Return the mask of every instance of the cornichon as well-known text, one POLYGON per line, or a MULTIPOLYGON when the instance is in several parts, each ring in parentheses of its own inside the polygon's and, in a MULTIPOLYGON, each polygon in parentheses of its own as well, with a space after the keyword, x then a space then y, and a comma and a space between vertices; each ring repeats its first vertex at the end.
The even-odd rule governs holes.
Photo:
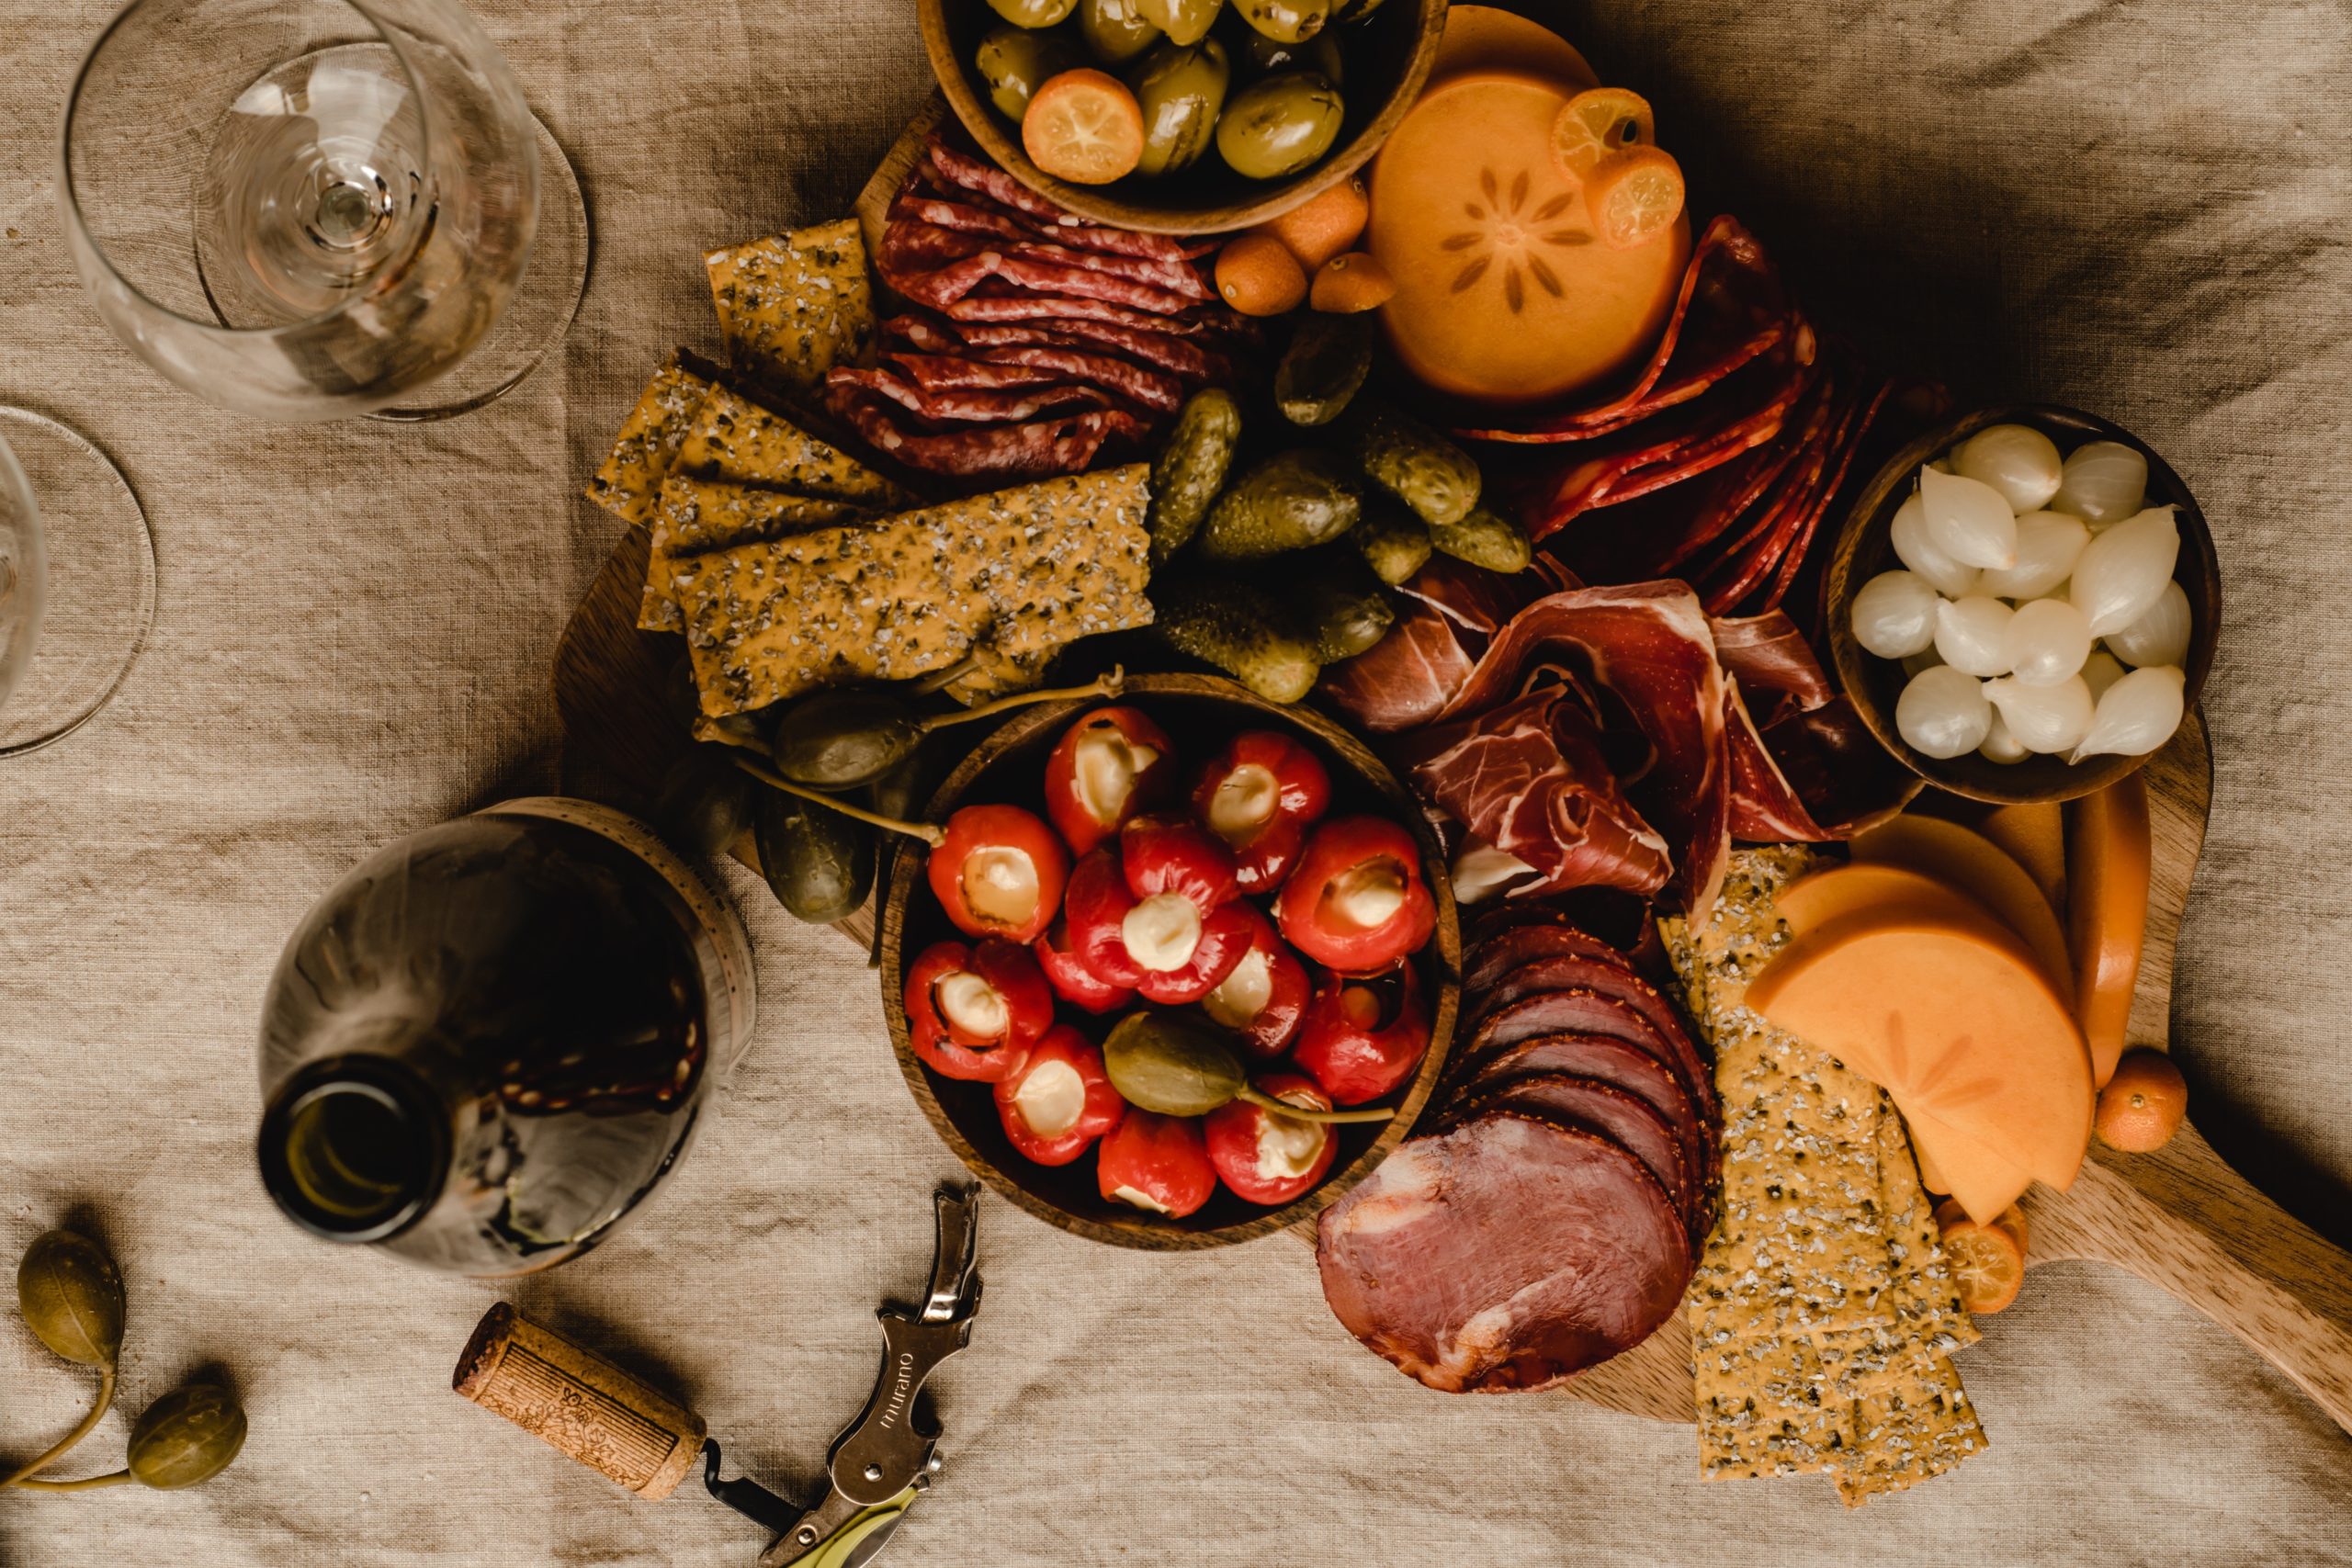
POLYGON ((1361 513, 1361 495, 1346 461, 1321 449, 1295 449, 1275 454, 1249 470, 1216 501, 1201 528, 1194 547, 1204 558, 1220 561, 1246 560, 1317 546, 1338 538, 1354 525, 1361 513))
POLYGON ((871 889, 876 868, 876 854, 865 827, 842 813, 775 790, 762 791, 754 814, 755 840, 765 881, 786 909, 804 921, 825 925, 843 919, 862 906, 871 889))
POLYGON ((1269 701, 1286 704, 1300 701, 1311 691, 1320 673, 1320 661, 1309 645, 1288 629, 1281 607, 1268 595, 1248 584, 1186 574, 1161 577, 1148 590, 1156 611, 1155 629, 1159 637, 1176 650, 1221 669, 1269 701))
POLYGON ((1363 387, 1370 369, 1373 354, 1373 328, 1369 313, 1333 314, 1309 313, 1303 316, 1275 370, 1274 393, 1279 409, 1291 423, 1304 426, 1320 426, 1336 418, 1363 387))
POLYGON ((1238 404, 1228 391, 1210 387, 1193 394, 1180 410, 1173 430, 1153 464, 1149 479, 1150 497, 1147 517, 1153 565, 1160 565, 1189 542, 1225 483, 1242 427, 1238 404))
POLYGON ((1432 551, 1431 531, 1419 518, 1384 493, 1367 498, 1362 518, 1349 537, 1379 581, 1395 587, 1411 579, 1426 564, 1432 551))
POLYGON ((1477 464, 1467 453, 1438 431, 1385 403, 1359 396, 1330 427, 1338 441, 1372 480, 1411 508, 1423 521, 1434 526, 1457 523, 1469 514, 1480 498, 1481 479, 1477 464))
POLYGON ((1485 507, 1476 507, 1456 524, 1429 526, 1428 535, 1434 548, 1468 563, 1505 574, 1524 570, 1532 562, 1532 547, 1521 529, 1485 507))
POLYGON ((1363 581, 1363 570, 1351 559, 1333 563, 1351 570, 1317 574, 1306 581, 1295 592, 1301 627, 1320 660, 1327 665, 1360 655, 1383 638, 1394 622, 1394 610, 1378 586, 1363 581))

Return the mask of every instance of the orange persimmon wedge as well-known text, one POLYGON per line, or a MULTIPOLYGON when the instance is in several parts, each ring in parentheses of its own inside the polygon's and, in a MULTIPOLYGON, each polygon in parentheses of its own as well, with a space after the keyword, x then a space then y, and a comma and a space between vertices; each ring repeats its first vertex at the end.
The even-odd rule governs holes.
POLYGON ((1106 184, 1125 176, 1138 165, 1144 148, 1144 126, 1138 103, 1128 87, 1103 72, 1084 67, 1055 74, 1035 90, 1022 121, 1023 148, 1040 171, 1077 184, 1106 184))

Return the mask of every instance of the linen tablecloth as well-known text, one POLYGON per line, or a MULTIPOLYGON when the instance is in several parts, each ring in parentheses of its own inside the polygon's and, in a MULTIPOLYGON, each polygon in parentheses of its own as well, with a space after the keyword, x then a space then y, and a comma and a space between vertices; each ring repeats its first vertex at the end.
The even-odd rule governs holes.
MULTIPOLYGON (((74 1214, 115 1248, 132 1294, 123 1404, 85 1451, 111 1465, 130 1414, 197 1366, 226 1367, 252 1410, 252 1440, 233 1470, 196 1492, 0 1497, 0 1560, 9 1566, 749 1564, 764 1540, 693 1489, 658 1506, 629 1497, 447 1393, 449 1365, 492 1292, 303 1238, 274 1213, 253 1173, 254 1033, 266 974, 298 916, 358 857, 390 838, 555 778, 548 660, 568 613, 619 533, 577 488, 662 351, 716 341, 698 251, 839 213, 931 84, 906 0, 485 1, 478 7, 577 166, 596 225, 594 276, 563 351, 506 401, 442 426, 260 427, 172 390, 104 332, 73 279, 52 203, 53 131, 65 85, 107 0, 0 0, 0 395, 76 425, 118 458, 153 518, 162 581, 156 633, 115 705, 68 744, 0 768, 0 1256, 74 1214)), ((2183 938, 2174 1032, 2203 1128, 2284 1202, 2341 1242, 2352 1227, 2352 914, 2342 891, 2352 859, 2352 536, 2346 434, 2352 410, 2352 19, 2340 0, 1631 0, 1555 14, 1610 79, 1646 93, 1701 205, 1741 212, 1815 305, 1889 366, 1941 375, 1964 397, 2046 397, 2107 412, 2164 450, 2204 501, 2226 569, 2228 631, 2207 694, 2218 765, 2211 832, 2183 938)), ((983 1225, 989 1294, 972 1349, 943 1376, 946 1472, 889 1550, 901 1568, 928 1564, 2352 1562, 2352 1442, 2222 1331, 2131 1278, 2078 1265, 2042 1270, 1959 1362, 1993 1446, 1956 1473, 1848 1516, 1824 1479, 1702 1483, 1691 1429, 1611 1416, 1565 1397, 1449 1398, 1416 1386, 1344 1336, 1294 1240, 1163 1258, 1092 1247, 989 1200, 983 1225)), ((763 1027, 722 1111, 663 1194, 600 1252, 509 1292, 518 1303, 685 1393, 759 1475, 805 1485, 874 1375, 876 1301, 917 1286, 930 1248, 929 1189, 956 1168, 911 1106, 884 1040, 875 985, 848 943, 796 925, 744 876, 733 882, 757 945, 763 1027)), ((0 1322, 0 1451, 29 1451, 79 1411, 85 1381, 0 1322)))

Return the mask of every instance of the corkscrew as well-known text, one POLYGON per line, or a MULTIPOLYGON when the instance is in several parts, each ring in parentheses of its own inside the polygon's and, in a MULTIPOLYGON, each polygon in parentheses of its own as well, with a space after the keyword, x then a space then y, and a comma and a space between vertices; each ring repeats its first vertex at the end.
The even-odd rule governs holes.
POLYGON ((774 1532, 775 1539, 757 1561, 760 1568, 860 1568, 876 1554, 942 1469, 935 1450, 940 1430, 924 1386, 933 1370, 967 1345, 981 1292, 977 1247, 978 1192, 967 1188, 940 1190, 934 1196, 937 1231, 930 1285, 919 1308, 887 1305, 876 1311, 886 1342, 881 1370, 864 1412, 836 1437, 829 1451, 827 1494, 813 1505, 802 1506, 745 1477, 722 1478, 722 1452, 701 1416, 615 1366, 499 1303, 479 1324, 452 1376, 456 1391, 640 1495, 656 1500, 671 1495, 699 1457, 711 1496, 774 1532))

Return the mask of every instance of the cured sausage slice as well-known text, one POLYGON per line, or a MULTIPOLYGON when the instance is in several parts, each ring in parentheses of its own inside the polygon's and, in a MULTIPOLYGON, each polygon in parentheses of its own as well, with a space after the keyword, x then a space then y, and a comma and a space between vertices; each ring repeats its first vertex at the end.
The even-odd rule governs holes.
POLYGON ((1544 1072, 1483 1083, 1450 1109, 1442 1124, 1454 1126, 1489 1110, 1509 1109, 1525 1111, 1594 1131, 1632 1151, 1674 1199, 1694 1253, 1704 1233, 1698 1228, 1702 1201, 1689 1169, 1682 1131, 1658 1111, 1624 1089, 1591 1077, 1544 1072))
POLYGON ((1643 1341, 1673 1314, 1689 1281, 1690 1263, 1684 1225, 1665 1189, 1631 1152, 1601 1136, 1516 1111, 1494 1111, 1440 1135, 1410 1139, 1322 1216, 1317 1254, 1326 1297, 1339 1321, 1366 1345, 1425 1384, 1442 1391, 1503 1392, 1550 1387, 1643 1341))

